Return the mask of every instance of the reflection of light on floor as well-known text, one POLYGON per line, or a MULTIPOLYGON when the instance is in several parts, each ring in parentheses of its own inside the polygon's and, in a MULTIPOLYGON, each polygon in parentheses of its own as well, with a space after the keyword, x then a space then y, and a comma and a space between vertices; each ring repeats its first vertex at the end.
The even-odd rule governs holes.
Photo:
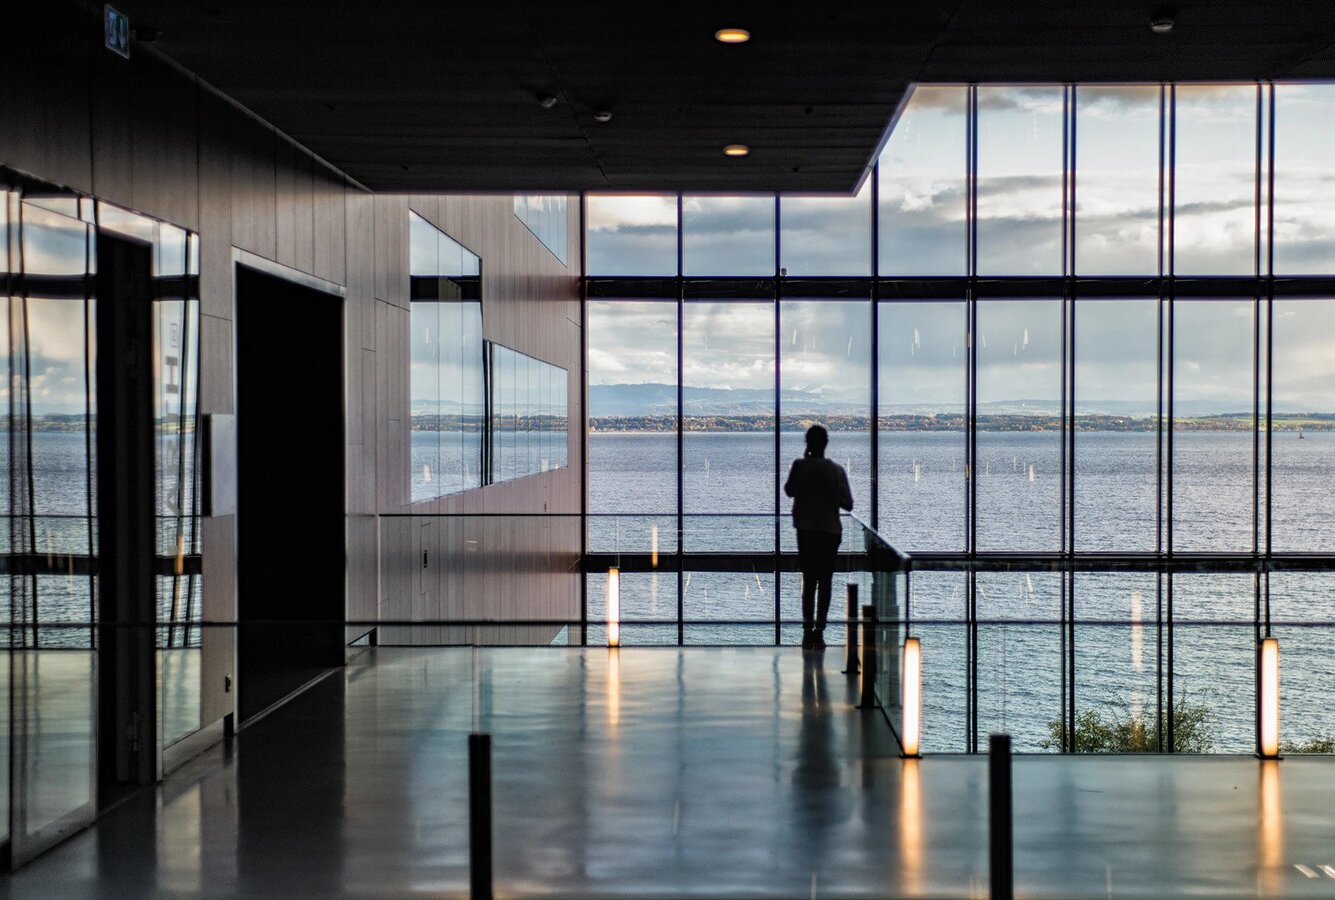
POLYGON ((1260 761, 1259 820, 1259 863, 1257 875, 1258 896, 1276 896, 1282 891, 1284 869, 1283 865, 1284 845, 1280 773, 1278 761, 1273 759, 1260 761))
POLYGON ((922 862, 923 850, 922 843, 922 805, 919 767, 920 759, 904 759, 902 763, 898 823, 901 865, 904 894, 917 894, 921 888, 922 862))
POLYGON ((607 681, 608 709, 609 725, 614 728, 619 724, 620 712, 620 685, 619 648, 609 648, 608 655, 608 677, 607 681))

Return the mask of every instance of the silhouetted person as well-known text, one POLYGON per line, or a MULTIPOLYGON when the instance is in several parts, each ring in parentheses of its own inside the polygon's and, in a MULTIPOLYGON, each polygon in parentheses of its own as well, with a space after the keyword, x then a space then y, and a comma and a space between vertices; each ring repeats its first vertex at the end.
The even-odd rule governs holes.
POLYGON ((826 647, 823 636, 832 595, 832 580, 842 535, 840 510, 853 510, 853 500, 846 472, 841 466, 824 458, 829 434, 824 427, 815 424, 805 433, 806 449, 804 457, 793 462, 784 489, 786 494, 794 499, 792 515, 796 530, 800 566, 802 573, 803 648, 818 649, 826 647))

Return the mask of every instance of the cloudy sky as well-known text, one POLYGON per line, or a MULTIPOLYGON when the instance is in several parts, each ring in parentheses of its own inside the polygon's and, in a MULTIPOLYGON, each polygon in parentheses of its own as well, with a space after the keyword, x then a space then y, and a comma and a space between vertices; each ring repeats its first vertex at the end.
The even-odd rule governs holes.
MULTIPOLYGON (((1159 267, 1160 92, 1157 86, 1087 86, 1076 91, 1077 272, 1092 275, 1154 275, 1159 267)), ((979 88, 979 273, 1052 276, 1061 272, 1062 90, 1042 86, 979 88)), ((1176 112, 1176 270, 1182 274, 1252 274, 1254 262, 1257 95, 1255 86, 1178 86, 1176 112)), ((884 275, 959 275, 965 272, 965 93, 961 87, 919 87, 880 157, 880 269, 884 275)), ((1335 140, 1335 86, 1281 85, 1276 88, 1276 273, 1335 272, 1335 167, 1325 161, 1335 140)), ((883 305, 880 329, 882 402, 888 408, 920 404, 953 409, 963 404, 964 310, 959 302, 883 305)), ((1100 412, 1118 404, 1153 410, 1156 400, 1157 304, 1150 301, 1082 301, 1076 318, 1077 380, 1082 408, 1100 412)), ((979 306, 979 401, 1039 400, 1056 405, 1060 382, 1060 306, 1050 301, 1006 300, 979 306)), ((1190 302, 1177 305, 1177 400, 1196 410, 1242 410, 1251 408, 1251 302, 1190 302)), ((869 310, 865 304, 784 304, 779 327, 784 385, 839 399, 865 396, 870 377, 869 310)), ((687 385, 746 387, 773 385, 773 307, 712 303, 688 305, 684 346, 687 385)), ((773 272, 774 206, 773 197, 687 197, 683 198, 683 273, 690 275, 764 275, 773 272)), ((590 384, 675 382, 675 316, 672 304, 602 302, 590 307, 590 384)), ((782 264, 791 275, 865 275, 870 271, 869 196, 852 198, 782 198, 782 264)), ((590 274, 675 274, 675 199, 669 196, 589 197, 590 274)), ((1276 408, 1335 410, 1335 300, 1276 303, 1276 408)))

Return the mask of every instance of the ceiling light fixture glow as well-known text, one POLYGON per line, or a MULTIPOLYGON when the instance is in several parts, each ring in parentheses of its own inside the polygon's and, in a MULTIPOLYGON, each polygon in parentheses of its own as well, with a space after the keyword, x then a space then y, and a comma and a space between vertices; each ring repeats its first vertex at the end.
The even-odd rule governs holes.
POLYGON ((728 27, 717 30, 714 35, 717 41, 727 44, 741 44, 749 41, 751 36, 750 32, 745 29, 734 27, 728 27))
POLYGON ((732 157, 743 157, 749 155, 750 149, 746 144, 729 144, 724 147, 723 151, 725 155, 732 157))

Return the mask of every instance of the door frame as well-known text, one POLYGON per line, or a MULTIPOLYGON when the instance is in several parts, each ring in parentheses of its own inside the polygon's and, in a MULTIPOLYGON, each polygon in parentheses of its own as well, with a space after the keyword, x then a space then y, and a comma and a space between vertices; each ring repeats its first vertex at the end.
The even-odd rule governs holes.
MULTIPOLYGON (((237 429, 241 427, 238 387, 237 317, 238 307, 238 269, 243 266, 268 276, 339 299, 341 371, 340 402, 343 424, 344 458, 343 491, 344 518, 342 532, 345 552, 349 541, 348 515, 348 460, 346 450, 347 437, 349 376, 348 355, 348 315, 346 286, 335 283, 237 247, 232 246, 229 267, 231 282, 230 310, 232 327, 232 338, 228 356, 231 366, 230 396, 237 429)), ((240 624, 239 569, 239 534, 242 515, 239 508, 232 517, 232 554, 230 562, 232 573, 231 619, 233 623, 231 639, 231 672, 239 676, 239 650, 238 629, 240 624)), ((239 692, 242 688, 239 677, 233 677, 231 713, 239 731, 252 722, 261 720, 267 712, 308 688, 319 679, 301 686, 269 707, 245 721, 240 720, 239 692)), ((346 612, 349 585, 345 568, 344 577, 344 612, 346 612)), ((230 451, 235 467, 240 463, 235 442, 230 451)))

